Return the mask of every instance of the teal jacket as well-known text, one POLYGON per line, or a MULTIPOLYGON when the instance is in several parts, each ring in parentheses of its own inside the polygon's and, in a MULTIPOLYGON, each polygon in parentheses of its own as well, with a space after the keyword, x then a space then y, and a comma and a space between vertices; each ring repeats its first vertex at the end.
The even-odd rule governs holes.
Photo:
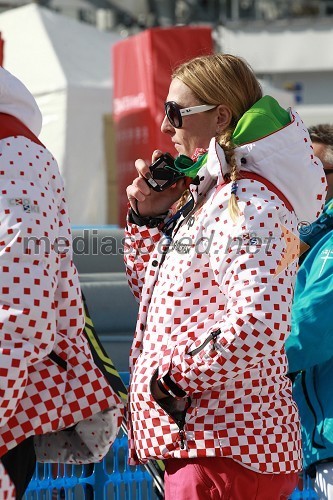
POLYGON ((307 230, 308 234, 301 235, 302 239, 310 246, 301 264, 297 276, 292 314, 292 331, 286 343, 286 348, 289 364, 289 373, 297 373, 294 381, 293 394, 300 411, 302 430, 304 461, 304 467, 308 468, 317 462, 333 458, 333 198, 326 204, 322 215, 307 230))

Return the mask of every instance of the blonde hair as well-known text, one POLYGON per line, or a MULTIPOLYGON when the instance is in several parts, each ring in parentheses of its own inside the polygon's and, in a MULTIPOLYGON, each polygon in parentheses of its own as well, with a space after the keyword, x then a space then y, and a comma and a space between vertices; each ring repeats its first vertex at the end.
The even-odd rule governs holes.
POLYGON ((228 206, 230 215, 234 221, 238 219, 239 211, 236 194, 237 189, 238 169, 234 152, 235 146, 232 141, 232 135, 237 123, 243 114, 257 102, 262 96, 262 89, 252 69, 242 58, 228 54, 216 54, 205 56, 199 56, 178 66, 173 73, 171 78, 177 78, 190 88, 198 100, 204 104, 218 105, 223 104, 229 107, 232 117, 229 127, 217 136, 217 140, 223 149, 230 167, 230 179, 232 183, 232 191, 228 206))

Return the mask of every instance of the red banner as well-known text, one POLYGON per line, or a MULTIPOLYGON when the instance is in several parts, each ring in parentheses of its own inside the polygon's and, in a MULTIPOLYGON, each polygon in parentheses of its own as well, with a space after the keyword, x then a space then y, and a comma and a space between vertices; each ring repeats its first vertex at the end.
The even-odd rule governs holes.
POLYGON ((134 163, 138 157, 150 161, 152 153, 155 149, 174 152, 170 138, 165 134, 161 133, 160 128, 164 115, 164 102, 168 92, 172 70, 181 63, 196 56, 213 53, 213 45, 211 27, 175 27, 173 28, 153 28, 119 42, 113 46, 113 69, 114 89, 113 112, 116 134, 116 149, 119 225, 124 226, 126 217, 127 207, 126 188, 132 181, 136 174, 134 163))

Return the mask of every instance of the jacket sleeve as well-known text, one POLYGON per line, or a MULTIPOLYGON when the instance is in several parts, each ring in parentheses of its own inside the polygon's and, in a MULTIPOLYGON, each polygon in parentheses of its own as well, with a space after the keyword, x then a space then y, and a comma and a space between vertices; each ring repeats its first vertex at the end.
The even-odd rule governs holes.
MULTIPOLYGON (((59 267, 56 272, 57 280, 57 286, 54 294, 56 314, 56 327, 59 338, 62 336, 71 339, 75 339, 75 344, 78 349, 82 349, 91 356, 83 331, 84 325, 84 317, 82 299, 78 273, 73 261, 72 240, 67 204, 64 197, 64 191, 62 187, 61 192, 61 200, 58 215, 58 223, 59 227, 57 240, 59 243, 57 250, 59 262, 59 267)), ((57 351, 57 346, 54 346, 54 350, 57 351)), ((59 354, 61 353, 61 349, 59 349, 59 354)))
MULTIPOLYGON (((292 308, 292 331, 286 342, 286 350, 290 372, 294 372, 307 369, 315 365, 325 362, 333 357, 332 326, 333 277, 333 261, 329 248, 320 260, 317 254, 314 260, 319 260, 320 264, 313 269, 313 265, 308 269, 307 261, 314 259, 310 253, 298 272, 296 285, 294 302, 292 308)), ((331 236, 330 241, 333 241, 331 236)))
POLYGON ((2 279, 0 305, 0 349, 1 357, 0 374, 0 426, 4 425, 13 414, 26 386, 29 366, 41 360, 52 350, 55 338, 56 324, 54 295, 57 284, 56 272, 57 260, 52 243, 52 233, 58 222, 58 210, 55 193, 38 185, 38 181, 31 182, 23 179, 2 181, 0 200, 0 262, 2 279))
POLYGON ((292 296, 291 280, 296 268, 295 262, 288 267, 281 266, 281 258, 286 251, 286 231, 280 220, 281 204, 276 198, 269 196, 272 200, 268 201, 257 198, 242 203, 244 215, 234 229, 234 234, 223 234, 224 227, 230 227, 231 222, 226 225, 221 217, 221 208, 216 195, 206 227, 206 236, 213 233, 215 242, 210 253, 210 264, 220 291, 226 298, 225 312, 222 320, 216 323, 193 343, 188 341, 174 348, 172 352, 165 352, 160 362, 159 376, 163 384, 170 388, 172 393, 180 397, 185 395, 210 389, 215 385, 219 386, 228 380, 236 377, 259 364, 262 359, 282 355, 285 337, 289 332, 290 304, 292 296))
POLYGON ((129 285, 136 300, 140 302, 143 284, 144 285, 146 269, 151 256, 158 246, 159 242, 163 236, 163 233, 156 228, 150 228, 146 226, 138 226, 132 223, 128 222, 125 230, 124 251, 124 257, 126 269, 126 273, 129 285))

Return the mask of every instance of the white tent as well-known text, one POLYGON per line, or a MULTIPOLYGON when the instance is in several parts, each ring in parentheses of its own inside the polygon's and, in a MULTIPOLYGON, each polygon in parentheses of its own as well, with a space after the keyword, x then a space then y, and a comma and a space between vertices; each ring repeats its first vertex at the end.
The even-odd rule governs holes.
POLYGON ((101 32, 94 27, 60 15, 34 4, 29 5, 4 12, 0 16, 0 31, 5 42, 4 55, 4 67, 22 80, 36 98, 44 117, 42 133, 40 139, 52 152, 58 161, 65 183, 72 224, 106 224, 107 203, 106 180, 106 167, 104 153, 103 126, 103 115, 111 112, 112 101, 111 54, 111 45, 122 38, 117 34, 101 32))
POLYGON ((219 29, 218 40, 223 51, 242 55, 258 73, 280 73, 295 72, 332 71, 333 61, 333 53, 328 47, 332 47, 333 37, 333 26, 331 17, 314 19, 305 18, 293 21, 285 20, 274 23, 245 23, 231 29, 223 26, 219 29))

